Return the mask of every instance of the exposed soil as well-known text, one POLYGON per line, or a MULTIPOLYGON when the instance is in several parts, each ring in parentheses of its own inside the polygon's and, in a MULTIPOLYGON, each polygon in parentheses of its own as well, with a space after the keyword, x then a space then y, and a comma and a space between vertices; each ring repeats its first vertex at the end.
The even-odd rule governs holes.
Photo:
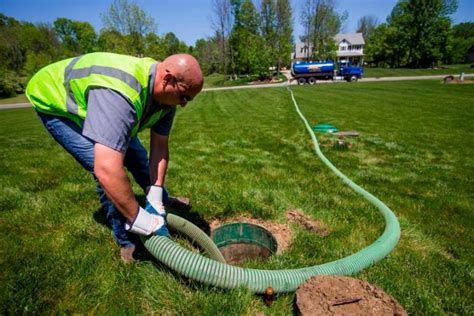
POLYGON ((336 276, 317 276, 309 279, 307 282, 300 286, 296 292, 296 310, 299 315, 408 315, 403 308, 395 299, 377 287, 365 281, 348 277, 336 276))
POLYGON ((320 221, 315 220, 311 220, 307 215, 303 214, 301 210, 298 209, 286 210, 286 218, 290 221, 300 225, 306 229, 315 233, 322 237, 325 237, 329 235, 329 232, 324 223, 320 221))
POLYGON ((268 230, 273 236, 277 242, 278 246, 277 250, 277 254, 280 254, 286 251, 291 245, 293 241, 293 234, 289 226, 289 222, 297 224, 304 228, 317 234, 322 237, 328 236, 329 232, 325 225, 320 221, 312 220, 300 210, 296 209, 286 210, 286 218, 288 219, 288 223, 283 224, 274 222, 267 220, 260 220, 242 216, 238 217, 230 218, 224 220, 216 219, 209 224, 211 231, 224 224, 235 222, 244 222, 261 226, 268 230))
POLYGON ((338 131, 340 132, 336 132, 330 133, 334 136, 339 137, 355 137, 359 136, 359 132, 355 131, 338 131))
POLYGON ((456 79, 448 81, 444 82, 447 84, 474 84, 474 81, 470 80, 463 80, 456 79))
POLYGON ((263 247, 255 245, 239 243, 240 244, 233 244, 225 246, 220 248, 221 253, 225 259, 227 264, 236 265, 240 264, 246 260, 251 259, 258 259, 267 258, 272 255, 271 251, 263 247))
POLYGON ((443 79, 443 83, 446 84, 473 84, 474 82, 473 78, 464 78, 464 80, 462 80, 454 78, 454 76, 447 76, 443 79))

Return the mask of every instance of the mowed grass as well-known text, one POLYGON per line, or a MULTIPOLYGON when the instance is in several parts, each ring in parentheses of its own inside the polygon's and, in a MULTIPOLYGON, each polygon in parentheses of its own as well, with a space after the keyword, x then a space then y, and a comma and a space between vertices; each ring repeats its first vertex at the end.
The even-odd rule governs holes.
POLYGON ((0 109, 2 105, 7 104, 25 103, 29 102, 25 94, 21 94, 14 97, 0 99, 0 109))
MULTIPOLYGON (((318 135, 324 153, 344 173, 386 203, 399 216, 402 232, 400 243, 388 257, 354 276, 376 284, 395 297, 412 314, 473 314, 473 229, 474 145, 472 129, 474 118, 474 85, 442 85, 439 80, 306 86, 292 88, 301 109, 311 123, 330 122, 342 130, 358 130, 361 136, 348 140, 351 148, 340 151, 331 146, 334 140, 328 135, 318 135)), ((30 313, 164 314, 293 314, 294 293, 281 295, 271 307, 266 307, 260 297, 243 288, 230 291, 204 285, 184 278, 148 257, 132 266, 123 265, 95 195, 93 179, 47 135, 31 109, 0 110, 0 250, 0 314, 30 313)), ((289 251, 266 262, 248 262, 245 266, 272 269, 287 269, 319 264, 346 256, 372 243, 383 231, 383 221, 375 208, 343 185, 316 157, 308 134, 295 111, 288 91, 284 88, 203 92, 187 107, 178 111, 170 143, 172 155, 166 183, 172 194, 192 198, 192 217, 207 220, 243 215, 285 223, 284 211, 291 208, 299 208, 310 217, 324 221, 330 230, 329 237, 321 238, 297 226, 291 226, 295 236, 294 244, 289 251)), ((148 145, 148 136, 144 132, 140 137, 148 145)), ((137 195, 143 195, 135 185, 137 195)))
POLYGON ((447 65, 443 66, 438 69, 421 69, 399 68, 376 68, 364 67, 364 77, 368 78, 371 77, 385 77, 408 76, 414 76, 437 75, 459 75, 462 71, 466 74, 470 74, 474 73, 474 68, 471 68, 471 64, 457 64, 453 65, 447 65))

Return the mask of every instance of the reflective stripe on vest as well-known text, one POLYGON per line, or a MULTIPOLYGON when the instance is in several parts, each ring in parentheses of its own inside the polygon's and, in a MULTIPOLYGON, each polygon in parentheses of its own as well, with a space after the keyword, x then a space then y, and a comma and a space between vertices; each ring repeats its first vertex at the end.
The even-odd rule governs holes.
POLYGON ((79 61, 82 56, 78 56, 71 61, 65 69, 64 76, 64 85, 66 89, 67 93, 66 100, 66 104, 68 112, 74 115, 78 115, 78 105, 70 86, 70 81, 75 79, 79 79, 87 77, 93 74, 97 74, 115 78, 120 80, 124 82, 140 94, 142 89, 140 82, 136 78, 130 74, 120 69, 115 68, 106 66, 98 66, 94 65, 86 68, 73 69, 74 65, 79 61))

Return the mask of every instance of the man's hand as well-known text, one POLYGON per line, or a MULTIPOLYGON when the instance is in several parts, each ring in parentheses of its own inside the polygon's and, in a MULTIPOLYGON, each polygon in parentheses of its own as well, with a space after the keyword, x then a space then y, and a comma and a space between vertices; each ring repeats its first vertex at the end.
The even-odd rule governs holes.
POLYGON ((147 204, 145 209, 139 207, 137 215, 135 219, 132 224, 126 223, 125 226, 126 230, 136 234, 148 236, 148 235, 153 234, 159 236, 171 237, 168 230, 167 226, 166 217, 165 219, 166 212, 162 215, 158 213, 159 212, 150 205, 147 200, 147 204))
POLYGON ((147 207, 149 203, 157 212, 159 214, 163 216, 166 216, 166 210, 165 210, 163 202, 165 191, 162 186, 158 186, 153 185, 147 188, 147 194, 146 198, 147 202, 147 207))
POLYGON ((140 207, 137 216, 132 225, 126 225, 126 229, 132 232, 143 235, 148 235, 152 233, 156 235, 170 237, 167 227, 166 216, 166 212, 162 202, 163 200, 163 188, 159 186, 150 186, 148 190, 145 209, 140 207))
POLYGON ((164 218, 164 224, 162 228, 157 232, 154 233, 157 235, 170 237, 167 227, 166 215, 166 211, 163 203, 163 199, 165 191, 163 187, 157 186, 153 185, 147 188, 147 192, 148 191, 146 199, 146 206, 145 208, 149 213, 158 215, 164 218))

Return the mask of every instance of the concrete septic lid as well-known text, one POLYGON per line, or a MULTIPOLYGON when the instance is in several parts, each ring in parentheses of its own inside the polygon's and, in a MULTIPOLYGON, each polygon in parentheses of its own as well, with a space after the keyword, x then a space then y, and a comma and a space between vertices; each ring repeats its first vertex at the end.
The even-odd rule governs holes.
POLYGON ((277 251, 278 246, 276 240, 270 232, 261 226, 254 224, 239 222, 222 225, 212 231, 211 237, 229 264, 237 264, 247 259, 267 258, 277 251))

